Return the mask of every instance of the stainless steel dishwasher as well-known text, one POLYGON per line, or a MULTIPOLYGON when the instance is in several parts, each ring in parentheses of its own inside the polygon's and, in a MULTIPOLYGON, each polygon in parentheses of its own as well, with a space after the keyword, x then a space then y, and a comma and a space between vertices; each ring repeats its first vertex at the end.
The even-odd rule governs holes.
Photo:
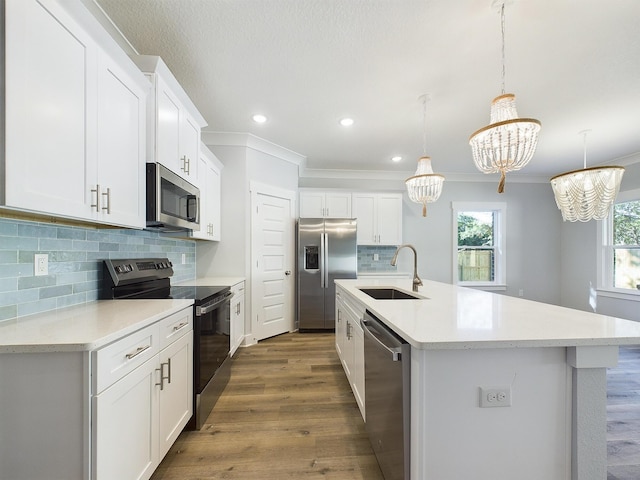
POLYGON ((410 353, 410 345, 387 327, 368 310, 361 321, 364 333, 366 428, 369 438, 385 480, 410 480, 410 475, 410 353))

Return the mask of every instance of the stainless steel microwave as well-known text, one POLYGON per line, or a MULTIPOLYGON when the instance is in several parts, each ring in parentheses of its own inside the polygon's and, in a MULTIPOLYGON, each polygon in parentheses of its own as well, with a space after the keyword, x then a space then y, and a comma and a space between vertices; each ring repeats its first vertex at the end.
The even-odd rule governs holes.
POLYGON ((162 231, 199 230, 199 216, 200 194, 199 189, 162 165, 157 163, 146 163, 146 222, 147 228, 162 231))

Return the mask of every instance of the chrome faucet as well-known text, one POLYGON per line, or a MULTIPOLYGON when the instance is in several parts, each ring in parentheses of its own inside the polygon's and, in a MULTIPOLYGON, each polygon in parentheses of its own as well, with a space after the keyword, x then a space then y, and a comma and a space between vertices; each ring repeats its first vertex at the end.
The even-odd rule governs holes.
POLYGON ((413 251, 414 255, 414 266, 413 281, 413 285, 412 289, 414 292, 418 292, 418 287, 423 285, 423 284, 417 273, 417 252, 414 246, 410 244, 403 244, 398 247, 391 261, 391 266, 396 266, 398 254, 401 249, 405 247, 409 248, 413 251))

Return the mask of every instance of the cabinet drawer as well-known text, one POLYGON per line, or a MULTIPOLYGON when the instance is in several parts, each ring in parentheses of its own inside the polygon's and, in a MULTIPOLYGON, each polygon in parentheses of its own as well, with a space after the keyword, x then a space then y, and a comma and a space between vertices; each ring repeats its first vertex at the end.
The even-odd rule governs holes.
POLYGON ((124 376, 151 358, 159 352, 159 327, 157 323, 131 334, 105 347, 93 352, 93 373, 92 377, 94 394, 98 394, 124 376))
POLYGON ((161 350, 193 329, 193 308, 189 307, 166 318, 159 322, 160 345, 159 348, 161 350))
POLYGON ((234 295, 236 297, 242 294, 244 294, 245 290, 245 282, 243 281, 231 286, 231 291, 234 295))

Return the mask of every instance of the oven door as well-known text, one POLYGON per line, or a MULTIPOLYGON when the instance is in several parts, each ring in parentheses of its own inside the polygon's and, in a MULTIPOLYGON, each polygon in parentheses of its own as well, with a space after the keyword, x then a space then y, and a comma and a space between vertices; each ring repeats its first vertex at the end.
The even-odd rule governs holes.
POLYGON ((230 376, 230 333, 229 322, 230 300, 234 293, 228 291, 221 302, 212 307, 196 307, 196 313, 194 319, 194 416, 189 426, 199 430, 203 425, 221 393, 227 384, 230 376))

